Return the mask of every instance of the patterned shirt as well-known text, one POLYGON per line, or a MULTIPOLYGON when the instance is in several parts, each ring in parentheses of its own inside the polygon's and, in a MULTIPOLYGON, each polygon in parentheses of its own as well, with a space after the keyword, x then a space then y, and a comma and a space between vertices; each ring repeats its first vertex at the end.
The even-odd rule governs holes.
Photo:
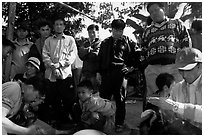
POLYGON ((174 20, 166 18, 163 22, 159 24, 154 22, 147 28, 143 34, 143 45, 145 49, 145 58, 147 59, 148 63, 153 65, 156 64, 173 64, 175 61, 175 56, 176 54, 181 48, 186 47, 192 47, 191 39, 187 30, 183 24, 181 20, 177 19, 174 20))

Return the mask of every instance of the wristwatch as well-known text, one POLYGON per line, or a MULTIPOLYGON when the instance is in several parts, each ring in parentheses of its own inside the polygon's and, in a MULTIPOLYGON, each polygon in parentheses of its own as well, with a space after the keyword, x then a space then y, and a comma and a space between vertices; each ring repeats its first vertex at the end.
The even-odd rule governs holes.
POLYGON ((173 109, 174 113, 176 111, 178 111, 178 104, 174 103, 173 105, 173 109))

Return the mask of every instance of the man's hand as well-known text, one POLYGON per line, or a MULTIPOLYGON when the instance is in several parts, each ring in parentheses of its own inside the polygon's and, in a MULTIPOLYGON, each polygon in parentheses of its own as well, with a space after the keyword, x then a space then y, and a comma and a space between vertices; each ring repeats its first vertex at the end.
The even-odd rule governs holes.
POLYGON ((170 99, 168 99, 161 97, 149 97, 148 102, 152 104, 161 108, 161 109, 168 110, 173 110, 174 105, 174 101, 170 99))
POLYGON ((60 63, 56 63, 51 65, 51 69, 54 71, 56 69, 60 68, 61 64, 60 66, 60 63))
POLYGON ((61 79, 61 74, 59 69, 55 69, 54 68, 53 73, 56 77, 57 78, 61 79))

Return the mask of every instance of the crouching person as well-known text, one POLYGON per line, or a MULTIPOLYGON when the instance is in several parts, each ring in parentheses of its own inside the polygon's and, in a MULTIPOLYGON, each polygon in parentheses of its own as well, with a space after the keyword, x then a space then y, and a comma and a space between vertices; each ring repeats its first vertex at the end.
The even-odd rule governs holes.
MULTIPOLYGON (((167 129, 168 121, 175 116, 173 113, 165 113, 165 111, 160 109, 159 107, 155 105, 150 103, 148 99, 146 106, 145 105, 145 110, 141 115, 141 121, 139 126, 140 132, 140 134, 147 135, 167 135, 176 133, 168 130, 170 129, 167 129)), ((175 84, 175 80, 174 76, 168 73, 160 73, 156 79, 156 82, 155 82, 158 89, 152 96, 152 98, 157 97, 162 97, 167 99, 170 95, 170 91, 171 91, 175 84)))
POLYGON ((50 134, 60 134, 64 132, 60 131, 56 130, 44 122, 37 119, 33 114, 29 112, 28 107, 30 103, 37 101, 42 97, 44 96, 43 89, 43 84, 44 86, 43 80, 36 77, 35 77, 28 79, 24 82, 7 82, 3 84, 2 85, 2 133, 5 134, 13 134, 26 135, 31 134, 29 135, 50 134))
MULTIPOLYGON (((79 100, 80 111, 81 111, 80 120, 78 123, 78 130, 87 129, 95 129, 103 132, 107 134, 111 134, 113 132, 114 128, 114 124, 115 120, 114 121, 115 113, 115 104, 114 104, 110 101, 106 99, 101 98, 98 96, 94 96, 93 93, 93 86, 90 80, 85 80, 81 82, 80 82, 77 87, 77 91, 79 100)), ((77 112, 78 114, 79 112, 79 111, 77 112)), ((76 104, 75 107, 76 108, 76 104)), ((76 109, 75 110, 76 113, 76 109)))

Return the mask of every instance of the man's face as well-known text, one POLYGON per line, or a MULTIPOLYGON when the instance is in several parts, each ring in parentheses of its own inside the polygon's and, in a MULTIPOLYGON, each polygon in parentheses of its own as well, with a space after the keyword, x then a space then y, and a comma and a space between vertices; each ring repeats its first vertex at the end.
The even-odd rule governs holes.
POLYGON ((54 28, 55 32, 59 34, 63 33, 63 32, 65 28, 65 26, 63 20, 56 20, 54 24, 54 28))
POLYGON ((179 72, 182 76, 185 81, 190 84, 191 84, 201 75, 202 71, 202 66, 201 68, 202 64, 198 64, 198 65, 193 68, 194 69, 188 70, 179 70, 179 72))
POLYGON ((51 31, 50 27, 47 25, 42 27, 41 27, 39 31, 40 35, 42 36, 40 37, 46 38, 50 35, 51 31))
POLYGON ((123 35, 124 29, 118 29, 112 28, 112 34, 113 38, 118 39, 123 35))
POLYGON ((41 97, 39 93, 39 91, 35 90, 33 86, 31 85, 27 85, 24 91, 24 99, 26 103, 30 103, 33 102, 41 97))
POLYGON ((160 22, 164 20, 165 18, 165 14, 164 10, 157 5, 158 4, 154 4, 150 6, 149 9, 150 16, 154 22, 160 22))
POLYGON ((18 38, 23 39, 27 37, 28 33, 28 31, 23 29, 19 29, 18 28, 17 33, 18 38))

